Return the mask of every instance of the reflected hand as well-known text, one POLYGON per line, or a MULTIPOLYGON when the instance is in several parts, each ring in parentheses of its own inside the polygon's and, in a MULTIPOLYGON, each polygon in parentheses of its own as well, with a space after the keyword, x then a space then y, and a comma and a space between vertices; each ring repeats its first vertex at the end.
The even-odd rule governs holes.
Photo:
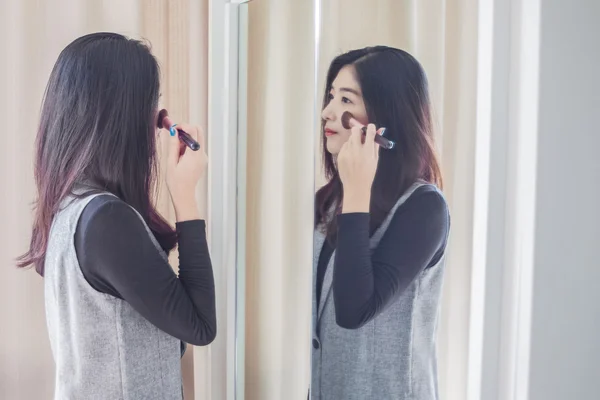
POLYGON ((351 130, 351 135, 349 139, 342 147, 338 155, 337 160, 338 169, 343 186, 344 197, 342 213, 357 212, 369 212, 371 189, 376 173, 379 156, 379 145, 375 143, 374 138, 378 132, 373 124, 368 124, 366 136, 363 144, 361 125, 354 125, 351 130))

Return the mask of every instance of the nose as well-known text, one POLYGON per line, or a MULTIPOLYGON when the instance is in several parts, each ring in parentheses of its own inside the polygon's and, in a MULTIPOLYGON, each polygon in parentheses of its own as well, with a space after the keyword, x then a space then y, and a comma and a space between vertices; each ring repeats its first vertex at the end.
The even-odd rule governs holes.
POLYGON ((330 102, 322 111, 321 116, 323 120, 327 120, 331 121, 335 120, 335 114, 333 111, 333 107, 332 109, 331 104, 330 102))

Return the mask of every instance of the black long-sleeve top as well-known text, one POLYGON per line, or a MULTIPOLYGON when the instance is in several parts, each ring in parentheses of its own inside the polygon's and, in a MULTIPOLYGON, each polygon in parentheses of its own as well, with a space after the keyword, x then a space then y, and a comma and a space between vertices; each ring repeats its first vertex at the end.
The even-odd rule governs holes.
MULTIPOLYGON (((402 294, 405 290, 421 272, 437 263, 444 253, 450 225, 450 219, 447 205, 443 197, 431 186, 423 186, 415 191, 407 201, 399 207, 392 219, 388 228, 375 250, 371 253, 369 246, 370 232, 370 213, 351 213, 338 215, 338 228, 333 277, 333 296, 335 307, 336 319, 339 326, 350 329, 357 329, 371 320, 402 294)), ((326 269, 334 250, 330 243, 326 241, 320 254, 317 269, 317 300, 319 300, 326 269)))
POLYGON ((82 273, 89 284, 98 291, 126 301, 146 319, 165 332, 185 342, 197 345, 206 345, 212 342, 216 335, 215 287, 212 267, 206 239, 205 224, 204 220, 194 220, 176 223, 179 255, 179 276, 177 276, 169 264, 160 254, 139 217, 132 208, 120 199, 107 195, 101 195, 90 201, 83 211, 78 223, 75 236, 75 248, 82 273))

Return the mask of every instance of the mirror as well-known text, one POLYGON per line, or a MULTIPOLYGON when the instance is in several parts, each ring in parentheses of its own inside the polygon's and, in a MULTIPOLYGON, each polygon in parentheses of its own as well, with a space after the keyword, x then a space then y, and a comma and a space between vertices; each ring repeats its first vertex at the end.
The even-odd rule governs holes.
MULTIPOLYGON (((535 234, 535 217, 552 227, 553 214, 538 207, 551 196, 552 176, 568 169, 588 189, 596 168, 536 167, 536 152, 545 152, 545 160, 555 160, 561 153, 537 145, 538 117, 548 126, 562 127, 551 96, 539 100, 538 71, 546 69, 545 90, 562 81, 563 54, 574 50, 550 31, 563 28, 560 35, 581 41, 559 16, 567 12, 584 14, 590 7, 568 5, 540 32, 540 8, 552 19, 554 5, 517 1, 508 3, 473 0, 416 2, 340 0, 306 2, 257 0, 248 6, 248 97, 245 188, 245 221, 245 285, 236 288, 245 312, 244 362, 244 396, 249 399, 304 399, 309 385, 314 399, 348 399, 420 397, 453 400, 528 397, 529 343, 534 349, 531 368, 559 378, 563 372, 542 366, 561 342, 531 340, 544 336, 544 302, 556 296, 536 286, 537 297, 532 293, 534 258, 552 261, 533 245, 541 239, 545 249, 552 248, 549 237, 535 234), (396 146, 390 150, 381 149, 373 179, 373 161, 354 148, 340 164, 336 158, 348 133, 341 125, 342 111, 351 111, 358 123, 374 122, 396 146), (329 239, 313 225, 314 203, 325 221, 330 222, 329 239), (536 173, 546 177, 546 192, 537 195, 536 173), (540 66, 540 48, 557 58, 540 66), (338 60, 329 81, 327 74, 333 60, 338 60), (332 100, 323 108, 323 97, 331 92, 332 100), (389 178, 395 174, 403 179, 400 183, 389 178), (538 321, 531 320, 537 304, 538 321), (340 204, 341 188, 347 192, 340 204)), ((579 140, 590 143, 594 99, 588 95, 570 109, 588 123, 579 140)), ((569 241, 590 259, 577 258, 591 276, 593 264, 588 235, 569 241)), ((583 72, 591 83, 596 75, 574 62, 566 75, 583 72)), ((570 378, 575 389, 586 386, 585 374, 570 378)), ((576 310, 585 306, 579 295, 569 297, 576 310)), ((592 336, 594 322, 586 317, 585 332, 592 336)), ((574 145, 555 132, 554 137, 567 148, 574 145)), ((551 281, 544 264, 535 271, 551 281)), ((595 56, 588 45, 580 58, 595 56)), ((568 320, 584 325, 576 312, 568 320)), ((575 366, 574 355, 560 355, 575 366)), ((588 343, 572 340, 580 351, 588 343)))

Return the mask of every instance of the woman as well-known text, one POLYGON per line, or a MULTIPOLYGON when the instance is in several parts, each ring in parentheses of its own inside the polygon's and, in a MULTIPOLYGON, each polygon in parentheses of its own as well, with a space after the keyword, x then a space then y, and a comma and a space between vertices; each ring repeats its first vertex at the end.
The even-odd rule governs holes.
MULTIPOLYGON (((159 66, 145 44, 113 33, 96 33, 76 39, 62 51, 51 74, 43 104, 37 140, 35 174, 38 196, 30 250, 18 260, 21 267, 33 265, 44 278, 47 325, 56 367, 55 399, 182 399, 181 358, 184 342, 207 346, 216 336, 215 297, 213 275, 205 234, 205 223, 195 202, 195 189, 206 168, 207 159, 203 151, 193 152, 181 145, 175 130, 171 131, 166 178, 177 221, 175 230, 161 217, 152 204, 153 189, 156 183, 156 143, 159 90, 159 66), (179 244, 179 278, 175 274, 167 261, 167 254, 179 244)), ((181 123, 182 128, 202 143, 200 129, 181 123)))
POLYGON ((445 250, 449 229, 449 215, 446 203, 440 191, 441 175, 434 149, 428 89, 425 73, 419 63, 405 51, 379 46, 349 52, 334 59, 328 71, 322 117, 324 167, 328 183, 316 194, 316 220, 314 273, 312 378, 311 393, 313 399, 438 399, 435 336, 445 250), (380 149, 375 142, 376 127, 385 128, 385 137, 395 142, 394 149, 380 149), (343 127, 341 117, 346 110, 355 117, 351 131, 343 127), (361 132, 360 126, 368 126, 365 139, 361 132))

